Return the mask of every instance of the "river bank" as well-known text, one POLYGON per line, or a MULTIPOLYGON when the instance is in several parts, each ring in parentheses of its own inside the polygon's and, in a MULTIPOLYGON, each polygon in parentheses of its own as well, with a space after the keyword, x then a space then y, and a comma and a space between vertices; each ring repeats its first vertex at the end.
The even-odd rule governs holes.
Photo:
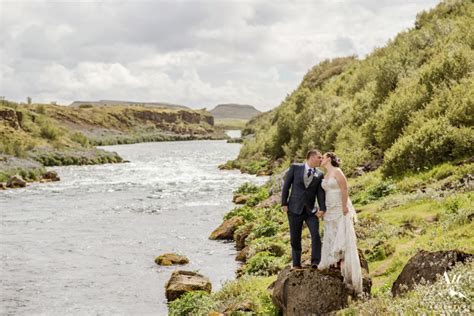
POLYGON ((125 161, 116 153, 95 148, 99 146, 145 142, 229 139, 224 130, 215 127, 212 115, 204 110, 153 108, 141 106, 108 106, 102 107, 88 106, 70 107, 48 104, 20 104, 3 100, 0 106, 0 152, 4 158, 0 162, 0 182, 6 182, 13 175, 22 176, 26 182, 41 181, 44 168, 37 166, 37 162, 45 166, 86 165, 109 163, 119 163, 125 161))
MULTIPOLYGON (((421 250, 433 252, 454 250, 474 254, 473 215, 474 195, 474 164, 469 160, 458 162, 446 163, 424 172, 405 176, 399 180, 384 179, 379 171, 367 173, 359 178, 350 178, 351 196, 358 213, 356 228, 359 247, 368 263, 369 276, 372 280, 372 298, 350 303, 347 310, 341 310, 340 314, 361 312, 375 314, 397 310, 407 313, 430 311, 433 305, 420 306, 413 298, 425 294, 425 300, 433 303, 438 291, 446 294, 445 305, 465 309, 467 305, 447 295, 447 289, 440 283, 418 287, 409 295, 393 300, 391 291, 393 284, 411 258, 421 250)), ((231 238, 236 244, 237 251, 236 260, 243 263, 236 271, 237 279, 226 284, 221 290, 211 293, 191 292, 170 304, 170 315, 178 315, 182 312, 204 314, 212 311, 220 313, 227 312, 249 311, 258 314, 278 314, 278 310, 272 301, 272 285, 278 275, 291 261, 291 249, 286 215, 280 209, 280 189, 281 177, 274 176, 272 180, 263 186, 246 185, 239 188, 234 194, 247 197, 244 205, 233 209, 222 218, 224 222, 238 223, 231 238)), ((308 260, 310 253, 310 241, 308 230, 303 231, 303 260, 308 260)), ((465 271, 471 269, 467 266, 458 267, 456 271, 465 271)), ((464 281, 459 285, 466 288, 470 285, 464 281)))

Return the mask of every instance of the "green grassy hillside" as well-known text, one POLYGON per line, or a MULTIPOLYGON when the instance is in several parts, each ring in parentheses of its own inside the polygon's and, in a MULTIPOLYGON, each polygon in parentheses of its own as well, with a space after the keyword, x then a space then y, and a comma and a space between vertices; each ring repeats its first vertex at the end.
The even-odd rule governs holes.
POLYGON ((364 59, 360 60, 353 57, 339 58, 322 62, 307 73, 299 87, 284 100, 279 107, 258 117, 247 124, 244 134, 255 134, 254 139, 246 141, 237 160, 233 164, 245 171, 256 172, 260 169, 270 169, 279 158, 288 161, 303 158, 308 149, 315 147, 323 151, 336 151, 343 159, 345 172, 351 173, 359 166, 370 166, 382 161, 382 172, 384 176, 399 176, 407 172, 430 168, 440 163, 474 155, 474 51, 474 33, 472 27, 474 20, 474 5, 472 1, 444 1, 431 11, 418 14, 414 28, 399 34, 385 46, 377 49, 364 59))
MULTIPOLYGON (((348 308, 337 313, 345 315, 433 314, 442 306, 451 308, 448 313, 460 314, 472 312, 472 263, 456 266, 452 273, 461 273, 464 277, 456 286, 467 296, 463 298, 448 295, 450 285, 442 279, 432 285, 420 285, 405 295, 393 299, 389 289, 410 258, 421 249, 431 251, 456 249, 474 254, 474 196, 473 192, 474 116, 474 52, 474 3, 470 1, 445 1, 431 11, 418 14, 414 28, 402 33, 361 61, 351 56, 323 62, 310 70, 299 87, 274 110, 259 115, 248 123, 243 133, 254 138, 246 140, 237 160, 227 164, 252 173, 273 171, 275 175, 269 183, 260 188, 250 185, 240 187, 237 193, 249 195, 246 204, 227 213, 224 220, 240 215, 245 221, 234 234, 234 240, 239 240, 246 232, 245 248, 236 255, 244 262, 237 272, 239 278, 224 285, 221 290, 211 294, 191 292, 170 304, 170 315, 194 314, 203 316, 212 311, 238 314, 243 307, 258 315, 278 315, 267 288, 277 277, 278 272, 291 262, 291 249, 287 216, 281 211, 280 200, 281 173, 293 159, 302 161, 308 149, 316 147, 323 151, 334 150, 342 157, 344 171, 353 177, 349 178, 350 195, 358 213, 356 228, 358 244, 369 264, 369 274, 373 282, 371 298, 351 302, 348 308)), ((310 259, 310 234, 306 228, 303 232, 303 260, 310 259)))

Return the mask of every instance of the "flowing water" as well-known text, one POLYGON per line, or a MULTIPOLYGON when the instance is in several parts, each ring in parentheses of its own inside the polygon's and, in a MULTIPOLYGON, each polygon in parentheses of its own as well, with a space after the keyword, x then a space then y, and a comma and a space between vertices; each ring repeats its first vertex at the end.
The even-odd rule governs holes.
POLYGON ((1 235, 1 314, 29 315, 34 314, 61 315, 119 314, 124 315, 167 315, 164 286, 175 267, 159 267, 154 262, 154 257, 166 252, 180 252, 189 257, 191 263, 179 268, 198 271, 211 279, 214 289, 219 289, 223 282, 233 279, 237 264, 234 259, 236 251, 233 244, 208 240, 208 236, 222 221, 222 215, 232 207, 232 191, 244 182, 263 183, 266 179, 241 174, 237 171, 219 171, 217 165, 237 156, 240 146, 222 141, 186 141, 136 144, 102 147, 117 152, 131 163, 88 166, 55 167, 61 178, 60 182, 32 185, 23 189, 0 191, 1 235))

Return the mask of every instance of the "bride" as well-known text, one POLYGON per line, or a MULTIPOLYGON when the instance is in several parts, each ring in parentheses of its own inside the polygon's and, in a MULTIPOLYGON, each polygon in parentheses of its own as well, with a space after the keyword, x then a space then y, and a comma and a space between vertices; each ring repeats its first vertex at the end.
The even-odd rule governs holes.
POLYGON ((356 237, 353 223, 355 215, 355 210, 352 205, 348 195, 347 181, 340 167, 340 159, 332 152, 324 153, 321 165, 327 170, 322 186, 326 194, 326 203, 327 211, 323 214, 324 224, 324 235, 322 243, 322 248, 321 261, 317 268, 321 270, 327 269, 331 266, 340 266, 346 285, 357 293, 362 293, 362 275, 356 242, 356 237))

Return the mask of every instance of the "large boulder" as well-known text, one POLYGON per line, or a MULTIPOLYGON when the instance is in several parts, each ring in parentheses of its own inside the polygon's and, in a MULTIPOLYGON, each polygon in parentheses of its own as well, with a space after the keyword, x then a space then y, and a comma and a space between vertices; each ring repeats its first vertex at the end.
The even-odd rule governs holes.
POLYGON ((177 299, 187 292, 201 290, 210 293, 212 289, 212 285, 209 279, 200 274, 190 271, 182 271, 178 270, 173 272, 170 279, 165 286, 166 292, 166 297, 168 301, 172 301, 177 299))
MULTIPOLYGON (((299 269, 291 271, 290 267, 286 267, 278 276, 277 280, 272 286, 273 290, 272 299, 274 305, 280 309, 284 315, 317 315, 329 313, 347 307, 349 297, 353 295, 343 282, 343 278, 339 270, 333 269, 322 271, 315 269, 299 269)), ((371 279, 364 277, 364 293, 370 296, 371 279)))
POLYGON ((185 256, 174 253, 165 253, 155 258, 155 263, 159 265, 166 266, 168 266, 176 264, 185 264, 189 263, 189 259, 185 256))
POLYGON ((411 290, 423 280, 426 282, 431 283, 435 282, 439 276, 444 274, 444 272, 451 270, 454 265, 459 262, 465 262, 472 259, 473 255, 456 250, 432 252, 422 250, 410 259, 392 286, 392 295, 397 296, 411 290))
POLYGON ((244 224, 244 220, 243 217, 237 216, 235 216, 225 221, 216 229, 212 232, 209 238, 212 240, 233 240, 234 234, 234 233, 238 227, 244 224))
POLYGON ((6 184, 7 187, 12 188, 22 187, 26 187, 26 182, 22 177, 18 175, 13 175, 15 176, 10 176, 6 184))

